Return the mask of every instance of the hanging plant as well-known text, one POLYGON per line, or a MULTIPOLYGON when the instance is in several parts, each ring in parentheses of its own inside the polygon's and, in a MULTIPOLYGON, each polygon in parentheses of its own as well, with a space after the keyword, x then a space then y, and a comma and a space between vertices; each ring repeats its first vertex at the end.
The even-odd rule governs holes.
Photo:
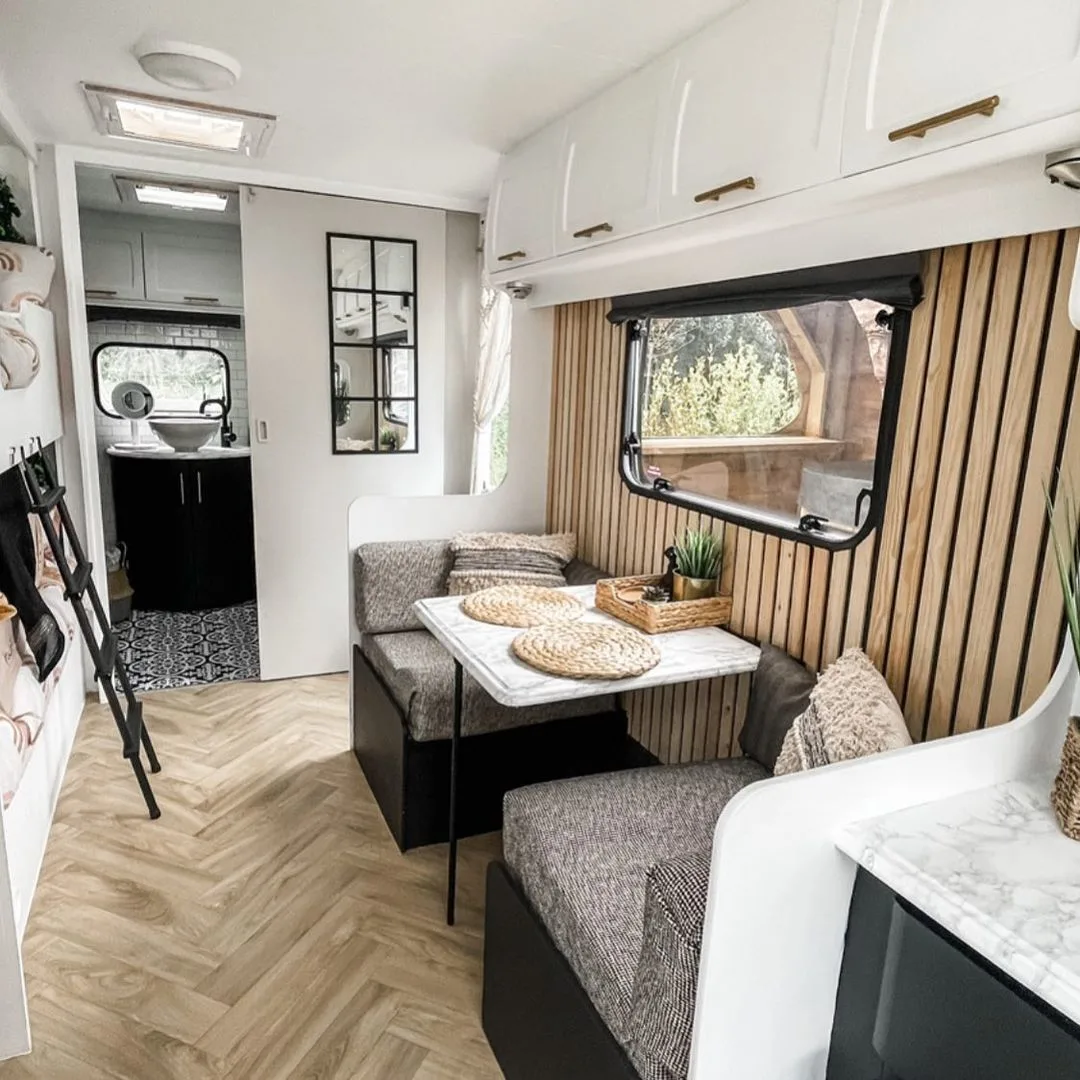
POLYGON ((21 216, 21 211, 17 205, 9 183, 4 177, 0 177, 0 241, 21 244, 26 242, 15 223, 15 219, 21 216))

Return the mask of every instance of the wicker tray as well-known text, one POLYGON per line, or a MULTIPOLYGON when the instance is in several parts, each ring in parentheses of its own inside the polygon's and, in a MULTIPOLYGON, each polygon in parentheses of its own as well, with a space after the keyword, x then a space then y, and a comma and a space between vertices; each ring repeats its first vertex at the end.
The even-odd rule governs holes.
POLYGON ((651 634, 714 626, 725 626, 731 620, 732 600, 730 595, 691 601, 670 601, 658 604, 642 602, 641 595, 645 586, 660 584, 662 576, 634 576, 621 578, 603 579, 597 583, 595 604, 598 609, 651 634))

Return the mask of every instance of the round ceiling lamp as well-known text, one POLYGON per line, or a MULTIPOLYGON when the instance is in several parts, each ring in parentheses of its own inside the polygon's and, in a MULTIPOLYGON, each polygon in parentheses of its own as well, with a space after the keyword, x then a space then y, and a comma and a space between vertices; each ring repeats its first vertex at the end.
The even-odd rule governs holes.
POLYGON ((170 39, 149 37, 141 40, 133 50, 140 65, 149 76, 166 85, 177 89, 193 91, 214 91, 228 89, 234 86, 240 77, 241 65, 232 57, 215 49, 170 39))

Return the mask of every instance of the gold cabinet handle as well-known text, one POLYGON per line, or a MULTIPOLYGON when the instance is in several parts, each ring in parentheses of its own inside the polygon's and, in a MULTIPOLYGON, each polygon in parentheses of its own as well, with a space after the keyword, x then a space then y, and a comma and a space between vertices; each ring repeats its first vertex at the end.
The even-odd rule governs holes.
POLYGON ((999 95, 993 95, 966 105, 891 131, 887 137, 891 143, 907 138, 924 138, 928 131, 976 115, 991 117, 1001 102, 999 95))
POLYGON ((597 234, 614 232, 613 227, 609 222, 604 222, 579 230, 573 233, 573 238, 578 239, 591 239, 597 234))
POLYGON ((497 256, 497 262, 509 262, 519 260, 527 257, 527 253, 522 250, 518 250, 497 256))
POLYGON ((85 292, 87 296, 104 297, 114 297, 118 295, 118 290, 112 289, 86 288, 85 292))
POLYGON ((184 302, 195 304, 219 304, 221 298, 209 296, 203 296, 185 295, 183 298, 184 302))
POLYGON ((752 176, 748 176, 698 194, 694 199, 695 203, 702 203, 710 201, 719 201, 723 195, 742 189, 751 190, 756 189, 756 179, 752 176))

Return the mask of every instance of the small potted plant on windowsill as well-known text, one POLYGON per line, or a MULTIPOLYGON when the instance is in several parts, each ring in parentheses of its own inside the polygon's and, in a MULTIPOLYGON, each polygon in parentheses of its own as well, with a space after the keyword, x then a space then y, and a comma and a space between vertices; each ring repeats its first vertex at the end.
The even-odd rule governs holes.
POLYGON ((681 539, 677 538, 672 550, 674 561, 672 588, 672 598, 676 601, 695 600, 717 596, 719 587, 718 580, 723 558, 723 535, 701 530, 687 529, 681 539))

